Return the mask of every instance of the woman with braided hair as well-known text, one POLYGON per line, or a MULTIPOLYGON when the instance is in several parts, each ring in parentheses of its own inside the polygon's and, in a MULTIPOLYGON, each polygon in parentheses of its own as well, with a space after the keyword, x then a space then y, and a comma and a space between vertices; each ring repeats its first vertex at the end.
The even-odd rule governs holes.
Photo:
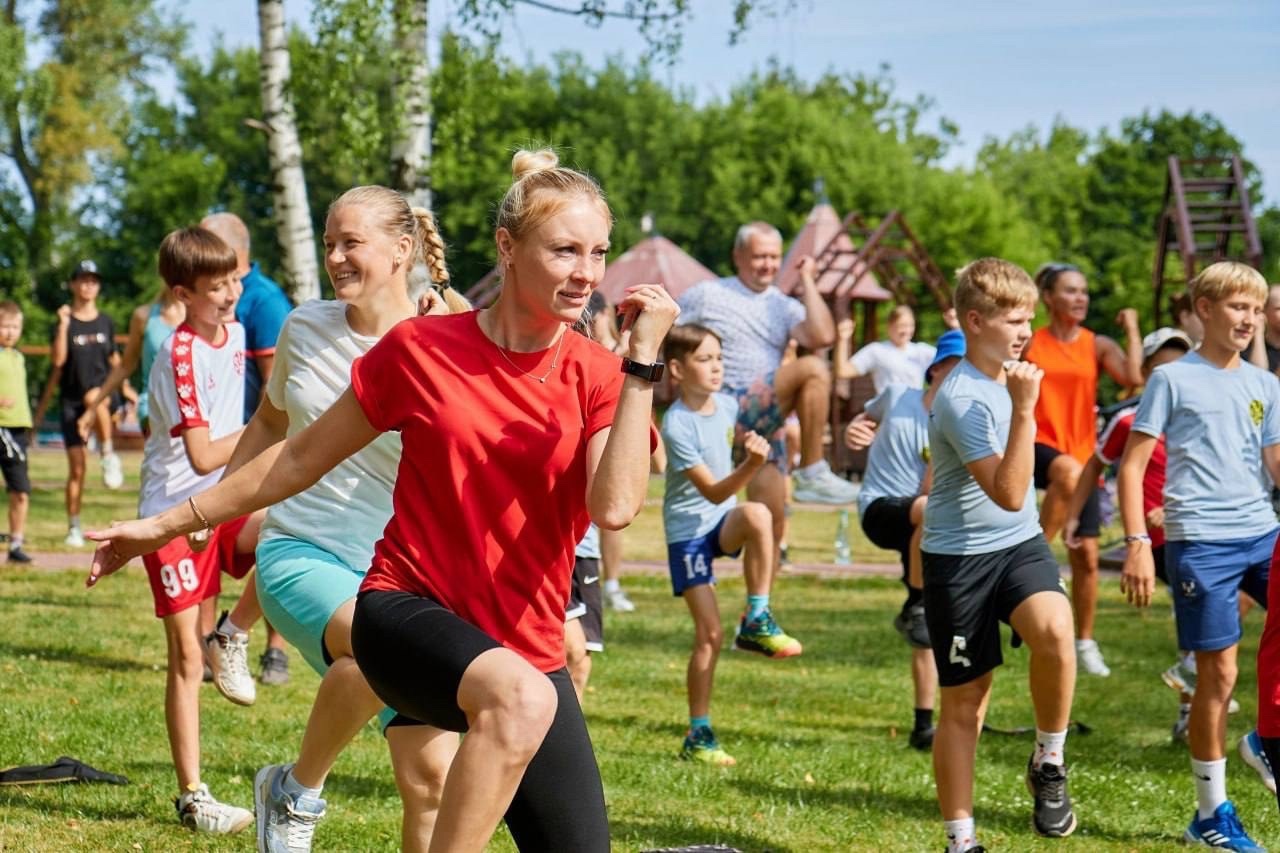
MULTIPOLYGON (((319 797, 327 774, 343 748, 375 713, 381 718, 404 807, 401 848, 410 851, 427 850, 444 781, 458 742, 457 735, 411 720, 383 707, 361 674, 352 656, 351 629, 356 593, 372 561, 374 545, 392 513, 392 491, 401 455, 400 434, 389 431, 332 469, 311 488, 271 507, 262 526, 257 553, 257 588, 264 613, 322 677, 296 762, 263 767, 255 780, 255 808, 260 851, 309 851, 310 839, 326 803, 319 797)), ((306 302, 291 313, 281 332, 266 395, 239 442, 225 475, 309 425, 348 389, 352 363, 399 322, 419 312, 409 292, 408 273, 420 262, 429 270, 432 291, 422 295, 427 308, 441 314, 470 307, 450 286, 443 244, 430 211, 410 207, 399 193, 379 185, 349 189, 329 206, 324 236, 325 263, 337 300, 306 302)))

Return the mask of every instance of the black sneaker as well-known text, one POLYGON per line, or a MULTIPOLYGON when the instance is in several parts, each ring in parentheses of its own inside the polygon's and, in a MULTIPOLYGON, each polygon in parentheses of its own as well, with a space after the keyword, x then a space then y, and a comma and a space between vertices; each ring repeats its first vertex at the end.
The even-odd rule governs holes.
POLYGON ((8 555, 8 562, 13 563, 28 564, 33 562, 33 558, 23 550, 21 546, 15 546, 10 548, 8 555))
POLYGON ((931 647, 927 624, 925 618, 925 609, 923 604, 917 604, 900 612, 894 619, 893 623, 894 627, 908 644, 915 648, 927 649, 931 647))
POLYGON ((1034 798, 1033 827, 1041 835, 1049 837, 1067 837, 1076 829, 1077 821, 1067 789, 1067 772, 1064 766, 1045 763, 1038 769, 1034 769, 1029 759, 1026 779, 1027 785, 1034 798))
POLYGON ((289 662, 287 654, 282 650, 274 648, 268 648, 260 658, 261 670, 259 680, 262 684, 273 685, 283 685, 289 681, 289 662))
POLYGON ((929 726, 928 728, 922 729, 914 729, 910 732, 909 739, 909 745, 915 749, 924 752, 930 752, 932 748, 935 735, 935 727, 929 726))

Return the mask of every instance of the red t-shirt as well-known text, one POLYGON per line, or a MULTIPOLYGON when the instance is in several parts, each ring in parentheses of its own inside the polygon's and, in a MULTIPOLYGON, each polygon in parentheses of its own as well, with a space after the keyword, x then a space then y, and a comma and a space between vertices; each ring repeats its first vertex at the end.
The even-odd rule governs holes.
MULTIPOLYGON (((1116 413, 1104 428, 1098 439, 1097 457, 1106 465, 1115 465, 1121 460, 1137 410, 1137 403, 1116 413)), ((1163 490, 1166 479, 1166 448, 1165 439, 1162 434, 1158 439, 1144 473, 1143 484, 1143 516, 1163 504, 1163 490)), ((1163 526, 1149 529, 1153 547, 1165 544, 1165 535, 1163 526)))
MULTIPOLYGON (((1268 583, 1268 608, 1266 621, 1259 645, 1257 657, 1258 703, 1257 730, 1260 736, 1270 738, 1280 737, 1280 583, 1268 583)), ((1271 560, 1270 571, 1274 577, 1280 571, 1280 540, 1277 541, 1271 560)))
POLYGON ((479 329, 476 312, 409 319, 397 325, 351 367, 352 389, 372 426, 402 433, 403 451, 393 495, 393 512, 361 589, 404 591, 432 598, 547 673, 564 666, 564 619, 576 544, 586 531, 587 439, 612 423, 622 383, 619 357, 579 334, 565 331, 561 353, 545 383, 536 380, 549 370, 557 347, 534 353, 506 353, 527 375, 519 372, 479 329))

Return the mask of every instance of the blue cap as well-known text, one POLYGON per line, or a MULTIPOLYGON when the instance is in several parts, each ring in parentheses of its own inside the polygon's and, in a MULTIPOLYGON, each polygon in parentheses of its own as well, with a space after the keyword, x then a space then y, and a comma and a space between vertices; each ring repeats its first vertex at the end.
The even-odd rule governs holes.
POLYGON ((935 357, 925 372, 926 381, 930 381, 933 370, 940 362, 953 357, 963 357, 966 352, 966 342, 963 332, 957 329, 952 329, 942 334, 937 341, 935 357))

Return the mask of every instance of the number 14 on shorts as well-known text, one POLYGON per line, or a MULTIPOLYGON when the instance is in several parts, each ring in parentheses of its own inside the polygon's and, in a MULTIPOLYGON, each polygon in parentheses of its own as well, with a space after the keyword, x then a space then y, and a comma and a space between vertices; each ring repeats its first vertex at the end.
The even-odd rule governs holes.
POLYGON ((687 580, 691 581, 698 577, 706 577, 709 572, 709 567, 704 552, 695 554, 684 554, 683 559, 687 580))

